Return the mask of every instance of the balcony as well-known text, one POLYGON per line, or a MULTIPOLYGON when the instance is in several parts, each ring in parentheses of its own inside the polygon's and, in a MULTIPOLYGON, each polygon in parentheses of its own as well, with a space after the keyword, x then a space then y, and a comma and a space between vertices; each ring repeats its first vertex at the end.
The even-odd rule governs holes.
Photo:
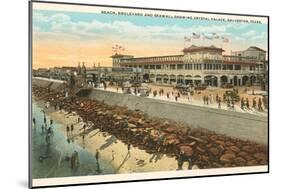
POLYGON ((153 74, 158 74, 165 75, 163 74, 172 75, 170 74, 179 75, 191 75, 210 74, 216 74, 223 75, 221 74, 230 75, 245 75, 258 74, 262 74, 264 73, 263 70, 195 70, 177 69, 172 69, 174 70, 166 69, 144 69, 145 74, 146 73, 153 74))
POLYGON ((261 70, 203 70, 202 73, 207 74, 227 74, 232 75, 232 74, 236 75, 255 74, 260 74, 264 72, 261 70))

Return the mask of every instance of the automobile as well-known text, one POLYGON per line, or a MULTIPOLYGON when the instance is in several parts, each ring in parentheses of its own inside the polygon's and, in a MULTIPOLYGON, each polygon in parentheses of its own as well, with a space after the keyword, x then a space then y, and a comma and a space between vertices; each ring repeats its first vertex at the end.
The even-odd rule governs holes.
POLYGON ((141 96, 149 96, 149 88, 147 84, 145 83, 141 83, 141 84, 138 88, 140 95, 141 96))
POLYGON ((177 89, 181 94, 186 95, 189 93, 193 94, 194 90, 194 87, 191 85, 182 84, 178 84, 175 88, 174 86, 174 89, 177 89))
POLYGON ((239 102, 240 100, 240 96, 239 98, 238 91, 236 90, 227 90, 226 92, 225 90, 224 97, 226 99, 229 97, 235 101, 235 102, 239 102))
POLYGON ((127 82, 124 82, 122 86, 123 86, 123 92, 129 94, 133 93, 132 92, 131 90, 132 84, 130 82, 126 81, 127 82))

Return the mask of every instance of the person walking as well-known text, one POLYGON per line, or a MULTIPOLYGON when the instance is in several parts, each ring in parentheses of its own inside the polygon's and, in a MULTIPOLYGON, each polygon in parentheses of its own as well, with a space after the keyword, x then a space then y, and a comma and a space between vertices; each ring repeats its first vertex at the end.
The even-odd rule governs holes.
POLYGON ((230 100, 228 96, 227 101, 227 107, 230 108, 230 100))
POLYGON ((131 144, 129 142, 127 147, 128 151, 128 155, 130 156, 130 154, 131 144))
POLYGON ((99 162, 99 158, 100 154, 98 149, 97 148, 95 157, 96 159, 96 167, 97 165, 96 171, 97 173, 101 173, 100 165, 99 162))
POLYGON ((95 157, 98 164, 99 161, 99 154, 100 156, 99 151, 97 148, 95 157))
POLYGON ((86 133, 86 124, 83 125, 84 133, 86 133))
POLYGON ((33 118, 33 124, 35 128, 36 126, 36 118, 33 118))
POLYGON ((218 103, 219 97, 217 93, 215 99, 216 97, 216 103, 218 103))
POLYGON ((247 109, 250 109, 249 100, 250 99, 246 98, 246 105, 247 109))
POLYGON ((218 101, 218 109, 221 109, 221 98, 219 96, 218 101))
POLYGON ((72 123, 71 125, 71 135, 73 133, 74 129, 74 125, 72 123))
POLYGON ((234 107, 235 103, 233 98, 231 98, 231 106, 234 111, 234 107))
POLYGON ((258 103, 258 109, 259 111, 263 111, 262 105, 262 101, 261 98, 259 98, 258 103))
POLYGON ((66 127, 67 137, 69 134, 70 129, 68 125, 66 127))
POLYGON ((42 133, 44 133, 44 127, 43 123, 41 127, 42 133))
POLYGON ((115 156, 115 152, 116 151, 112 150, 112 162, 114 160, 115 156))
POLYGON ((45 125, 47 121, 45 114, 44 112, 44 116, 43 119, 45 125))
POLYGON ((256 105, 257 105, 255 98, 253 98, 252 108, 256 109, 256 105))
POLYGON ((263 104, 265 109, 268 109, 268 104, 267 106, 268 101, 267 103, 267 97, 265 96, 262 97, 263 104))
POLYGON ((153 96, 156 97, 157 95, 157 91, 155 89, 153 92, 153 96))
POLYGON ((241 109, 244 110, 244 98, 242 98, 240 104, 241 102, 241 109))
POLYGON ((176 169, 178 170, 182 170, 183 168, 182 167, 184 163, 184 152, 181 151, 179 155, 176 157, 177 161, 178 168, 176 169))
POLYGON ((211 94, 210 93, 208 98, 209 104, 212 104, 213 102, 213 95, 211 94))

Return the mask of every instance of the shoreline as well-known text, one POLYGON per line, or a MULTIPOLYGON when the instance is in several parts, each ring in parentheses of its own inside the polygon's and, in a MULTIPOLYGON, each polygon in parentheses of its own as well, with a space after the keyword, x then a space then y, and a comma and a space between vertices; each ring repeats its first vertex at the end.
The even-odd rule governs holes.
MULTIPOLYGON (((175 171, 178 169, 177 160, 173 157, 169 157, 165 154, 150 154, 145 151, 131 145, 130 152, 130 156, 128 153, 127 145, 120 140, 118 140, 115 136, 108 133, 99 131, 99 129, 95 129, 86 134, 83 142, 82 136, 83 132, 83 125, 86 123, 82 121, 77 122, 78 118, 83 119, 75 112, 69 113, 64 110, 56 110, 52 107, 47 108, 49 109, 44 108, 43 101, 39 100, 40 101, 35 100, 39 107, 45 110, 47 116, 51 118, 55 122, 59 124, 61 131, 67 138, 66 125, 74 124, 73 136, 74 142, 81 146, 82 148, 87 149, 94 157, 98 148, 100 155, 106 162, 110 162, 115 169, 115 174, 118 173, 148 172, 155 171, 157 172, 162 171, 175 171)), ((182 170, 188 170, 189 163, 186 160, 183 165, 182 170)), ((191 169, 199 169, 195 164, 191 169)))

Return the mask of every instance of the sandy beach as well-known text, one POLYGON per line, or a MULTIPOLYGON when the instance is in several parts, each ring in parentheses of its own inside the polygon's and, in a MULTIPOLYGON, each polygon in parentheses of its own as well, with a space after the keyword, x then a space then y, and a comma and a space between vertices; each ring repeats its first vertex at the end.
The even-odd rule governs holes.
MULTIPOLYGON (((84 148, 90 151, 94 155, 96 154, 96 150, 98 150, 102 158, 111 164, 116 168, 116 173, 148 172, 153 171, 166 171, 177 170, 178 166, 175 157, 169 157, 164 154, 150 154, 143 150, 136 148, 138 147, 131 146, 129 154, 128 151, 128 146, 114 136, 106 132, 101 132, 97 129, 85 133, 84 140, 82 136, 84 132, 83 129, 84 122, 82 121, 78 122, 79 116, 74 112, 69 113, 63 110, 60 111, 55 109, 52 107, 47 108, 43 108, 49 118, 58 123, 62 126, 61 131, 72 140, 79 145, 84 148), (74 125, 74 129, 72 133, 67 134, 66 126, 72 124, 74 125)), ((185 162, 183 166, 183 170, 188 170, 188 162, 185 162)), ((193 165, 192 169, 197 169, 197 165, 193 165)), ((39 106, 43 107, 43 103, 41 101, 39 106)))

